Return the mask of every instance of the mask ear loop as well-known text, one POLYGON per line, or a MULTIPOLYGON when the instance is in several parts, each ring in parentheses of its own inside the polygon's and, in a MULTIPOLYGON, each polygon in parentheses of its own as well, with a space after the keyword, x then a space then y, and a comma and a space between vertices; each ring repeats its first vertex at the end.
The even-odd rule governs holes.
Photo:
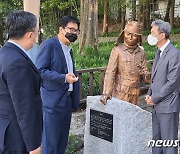
MULTIPOLYGON (((164 39, 162 37, 159 41, 158 39, 158 42, 164 39)), ((160 32, 159 35, 163 33, 165 32, 160 32)), ((157 37, 156 36, 156 38, 157 38, 157 37)))
MULTIPOLYGON (((166 38, 165 35, 164 31, 163 33, 162 31, 161 34, 164 34, 164 38, 166 38)), ((162 39, 163 39, 163 38, 162 37, 162 39)))

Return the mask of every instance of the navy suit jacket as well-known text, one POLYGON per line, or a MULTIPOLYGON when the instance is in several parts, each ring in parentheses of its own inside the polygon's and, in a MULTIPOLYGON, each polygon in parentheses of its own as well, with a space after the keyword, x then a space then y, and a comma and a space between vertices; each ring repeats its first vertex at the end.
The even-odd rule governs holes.
POLYGON ((8 151, 31 151, 35 149, 41 145, 42 131, 42 102, 40 96, 40 75, 38 71, 35 66, 25 53, 17 46, 9 42, 7 42, 0 50, 0 154, 3 150, 8 151))
MULTIPOLYGON (((43 109, 49 112, 53 113, 57 112, 58 113, 66 111, 66 105, 67 101, 69 84, 65 82, 65 77, 68 72, 67 66, 64 54, 60 43, 57 37, 49 39, 46 40, 41 44, 39 52, 36 60, 36 64, 37 68, 41 71, 42 84, 41 85, 41 94, 43 105, 43 109)), ((79 81, 73 83, 73 91, 71 95, 72 97, 72 109, 77 109, 79 106, 80 99, 79 94, 79 81)), ((73 61, 73 71, 75 75, 77 75, 75 70, 74 63, 73 61)))

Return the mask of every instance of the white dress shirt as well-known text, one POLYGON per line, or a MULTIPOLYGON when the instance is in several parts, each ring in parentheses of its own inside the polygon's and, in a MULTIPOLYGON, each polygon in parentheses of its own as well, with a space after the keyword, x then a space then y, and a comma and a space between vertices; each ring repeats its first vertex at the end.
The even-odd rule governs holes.
MULTIPOLYGON (((60 41, 59 41, 62 47, 63 53, 64 53, 67 66, 68 70, 68 73, 73 73, 73 65, 71 55, 70 56, 71 47, 68 46, 64 44, 60 41)), ((71 84, 69 84, 69 88, 68 91, 73 91, 73 85, 71 84)))
POLYGON ((160 51, 161 49, 160 58, 163 52, 170 42, 169 38, 166 43, 160 48, 160 51))

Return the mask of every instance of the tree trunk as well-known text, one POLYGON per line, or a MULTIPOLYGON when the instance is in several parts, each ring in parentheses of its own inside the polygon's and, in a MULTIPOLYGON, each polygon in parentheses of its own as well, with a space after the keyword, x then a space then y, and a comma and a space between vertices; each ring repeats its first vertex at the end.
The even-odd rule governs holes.
MULTIPOLYGON (((35 15, 36 15, 37 19, 37 25, 39 29, 39 19, 40 5, 40 0, 23 0, 24 6, 24 10, 27 11, 31 12, 32 13, 35 15)), ((38 35, 36 41, 38 44, 38 35)))
POLYGON ((103 34, 107 34, 108 32, 108 0, 104 0, 104 14, 103 27, 103 34))
POLYGON ((172 29, 174 25, 174 10, 175 0, 171 0, 171 6, 170 19, 170 23, 172 29))
POLYGON ((132 14, 131 18, 134 22, 136 19, 136 0, 132 0, 132 14))
POLYGON ((98 38, 98 0, 81 0, 81 28, 80 41, 79 46, 80 50, 79 50, 81 54, 83 51, 84 45, 89 46, 93 47, 97 52, 98 38))
POLYGON ((141 12, 143 12, 143 0, 139 0, 138 14, 138 22, 142 24, 144 23, 142 23, 143 19, 143 14, 145 14, 141 12))
POLYGON ((121 19, 121 30, 122 32, 125 26, 126 21, 125 23, 126 15, 126 0, 122 0, 122 4, 121 7, 122 5, 121 12, 122 10, 121 19))
POLYGON ((97 49, 97 43, 98 39, 97 41, 98 27, 98 11, 97 13, 98 9, 98 0, 90 0, 89 6, 89 10, 88 27, 87 36, 86 45, 88 45, 89 47, 89 45, 94 47, 94 49, 97 49))
POLYGON ((146 0, 146 19, 145 24, 146 22, 146 27, 145 28, 149 30, 150 28, 150 23, 151 25, 150 20, 150 8, 149 10, 150 6, 150 0, 146 0))
POLYGON ((156 0, 151 0, 152 4, 152 8, 151 13, 152 11, 151 18, 153 20, 155 20, 155 13, 156 7, 155 6, 156 0))
POLYGON ((85 45, 87 35, 86 32, 87 25, 88 15, 88 10, 86 10, 88 7, 88 0, 81 0, 80 6, 81 4, 80 15, 80 24, 81 22, 80 27, 81 32, 80 30, 79 45, 79 53, 81 54, 83 53, 83 49, 85 45))
MULTIPOLYGON (((39 18, 40 14, 39 16, 40 12, 40 0, 23 0, 24 6, 24 10, 32 13, 35 15, 36 15, 37 19, 37 26, 39 30, 39 18)), ((28 51, 28 55, 29 55, 31 60, 32 60, 33 63, 35 63, 36 58, 38 54, 38 35, 36 38, 36 44, 34 44, 34 46, 28 51)))
POLYGON ((169 22, 169 14, 171 6, 171 0, 168 0, 167 6, 166 13, 164 20, 164 21, 169 22))
POLYGON ((142 29, 145 29, 146 25, 146 10, 147 12, 146 8, 146 4, 145 6, 146 2, 147 1, 143 1, 142 6, 142 11, 141 9, 142 17, 142 29))
POLYGON ((118 5, 117 3, 118 6, 118 10, 117 23, 121 23, 121 19, 122 11, 121 0, 119 0, 117 1, 118 5))

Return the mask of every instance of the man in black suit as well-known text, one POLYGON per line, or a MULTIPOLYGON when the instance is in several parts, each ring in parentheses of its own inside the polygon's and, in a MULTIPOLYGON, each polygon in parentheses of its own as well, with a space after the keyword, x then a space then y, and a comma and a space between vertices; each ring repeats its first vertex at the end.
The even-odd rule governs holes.
POLYGON ((12 11, 8 16, 6 22, 6 28, 9 40, 5 44, 0 50, 0 154, 34 154, 40 153, 40 149, 42 134, 42 105, 39 88, 40 88, 40 75, 38 71, 35 66, 29 58, 27 54, 27 50, 31 49, 35 41, 38 34, 37 21, 36 16, 28 12, 22 11, 12 11))

